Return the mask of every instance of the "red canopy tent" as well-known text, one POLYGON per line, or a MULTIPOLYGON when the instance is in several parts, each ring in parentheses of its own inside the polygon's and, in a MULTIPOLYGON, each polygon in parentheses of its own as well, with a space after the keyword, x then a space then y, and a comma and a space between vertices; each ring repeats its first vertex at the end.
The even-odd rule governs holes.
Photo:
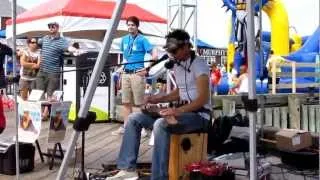
MULTIPOLYGON (((39 5, 17 16, 17 36, 41 36, 48 32, 47 24, 51 22, 57 22, 61 25, 60 30, 65 36, 80 38, 85 38, 98 40, 102 40, 106 29, 110 26, 110 21, 115 5, 115 1, 87 0, 49 0, 49 1, 39 5)), ((136 16, 141 20, 139 29, 144 33, 148 35, 160 36, 164 36, 166 32, 166 20, 134 4, 127 3, 121 18, 118 28, 118 37, 127 31, 126 22, 125 20, 130 16, 136 16)), ((12 20, 7 20, 7 38, 12 37, 12 20)))

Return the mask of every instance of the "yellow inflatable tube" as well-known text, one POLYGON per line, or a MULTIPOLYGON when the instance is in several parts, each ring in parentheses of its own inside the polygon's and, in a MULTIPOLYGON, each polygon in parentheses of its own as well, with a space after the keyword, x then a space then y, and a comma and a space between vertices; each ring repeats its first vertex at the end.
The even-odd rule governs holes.
POLYGON ((277 56, 278 55, 288 55, 289 53, 289 29, 288 16, 285 8, 281 0, 270 0, 263 8, 264 12, 268 15, 269 18, 271 23, 271 48, 277 56))
MULTIPOLYGON (((235 46, 233 42, 229 42, 227 49, 227 72, 230 72, 230 66, 232 62, 233 64, 235 52, 235 46)), ((232 35, 232 26, 233 20, 232 22, 232 17, 231 17, 229 22, 228 25, 228 32, 230 38, 232 35)))
MULTIPOLYGON (((263 11, 267 14, 270 20, 271 24, 271 48, 277 56, 278 55, 288 55, 289 53, 289 27, 288 16, 285 8, 281 0, 269 0, 269 2, 263 7, 263 11)), ((228 68, 229 70, 229 65, 234 61, 235 47, 234 43, 229 43, 228 46, 227 56, 228 68)))
POLYGON ((290 38, 292 39, 294 43, 291 45, 290 52, 294 52, 301 48, 302 44, 302 37, 296 33, 293 33, 290 38))
POLYGON ((235 52, 235 45, 233 43, 229 43, 228 45, 227 54, 227 72, 230 72, 230 66, 232 62, 233 64, 235 52))

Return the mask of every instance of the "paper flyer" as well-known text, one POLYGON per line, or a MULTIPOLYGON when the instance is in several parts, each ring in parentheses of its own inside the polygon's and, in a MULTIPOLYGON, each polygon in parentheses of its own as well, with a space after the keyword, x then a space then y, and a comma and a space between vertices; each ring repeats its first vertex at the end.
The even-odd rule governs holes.
POLYGON ((63 141, 65 137, 67 122, 68 124, 68 116, 71 104, 71 102, 56 102, 51 104, 50 122, 49 129, 48 142, 51 143, 55 143, 63 141))
POLYGON ((41 127, 41 104, 38 102, 28 102, 26 101, 24 102, 19 103, 18 110, 19 122, 18 135, 19 133, 18 138, 19 142, 32 143, 34 143, 36 139, 38 139, 40 133, 41 127))

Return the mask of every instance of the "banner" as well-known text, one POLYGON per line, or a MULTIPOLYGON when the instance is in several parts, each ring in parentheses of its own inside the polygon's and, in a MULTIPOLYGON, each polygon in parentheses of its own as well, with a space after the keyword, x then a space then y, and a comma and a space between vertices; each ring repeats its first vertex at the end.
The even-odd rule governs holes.
POLYGON ((40 133, 41 127, 41 103, 37 102, 29 102, 26 101, 19 103, 18 110, 19 122, 19 126, 18 131, 19 137, 18 135, 19 142, 32 143, 34 143, 36 139, 38 139, 40 133))
POLYGON ((50 122, 48 138, 48 143, 55 143, 63 141, 65 137, 67 122, 68 124, 68 116, 71 104, 71 102, 55 102, 51 104, 50 122))

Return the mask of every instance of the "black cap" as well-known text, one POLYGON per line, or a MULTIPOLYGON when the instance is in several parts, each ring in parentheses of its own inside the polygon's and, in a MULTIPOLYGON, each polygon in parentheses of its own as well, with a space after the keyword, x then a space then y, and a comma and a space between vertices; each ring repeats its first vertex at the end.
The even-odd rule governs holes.
POLYGON ((188 33, 184 30, 180 29, 177 29, 170 32, 166 35, 166 44, 163 48, 168 52, 173 52, 187 44, 191 44, 190 41, 190 37, 188 33))

